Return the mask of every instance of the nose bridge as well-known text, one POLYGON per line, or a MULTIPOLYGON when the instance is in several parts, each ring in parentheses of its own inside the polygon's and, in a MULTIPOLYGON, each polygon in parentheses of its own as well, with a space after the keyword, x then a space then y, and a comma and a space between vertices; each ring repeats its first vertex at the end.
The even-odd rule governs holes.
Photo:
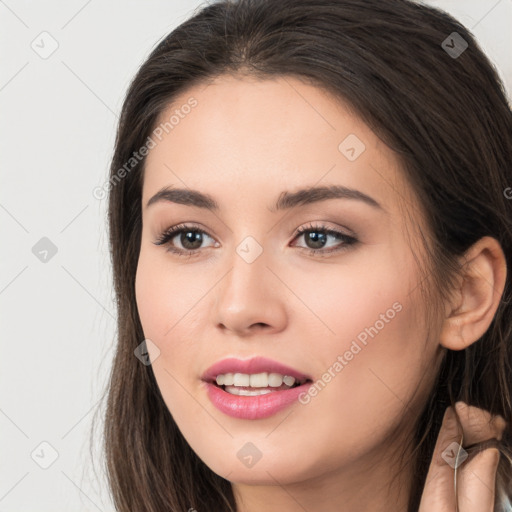
POLYGON ((258 302, 264 300, 265 290, 265 273, 268 272, 266 266, 268 258, 261 245, 252 237, 246 237, 235 249, 234 253, 230 259, 230 265, 231 269, 229 273, 226 277, 226 281, 224 285, 223 296, 224 301, 233 311, 244 308, 257 306, 258 302))
POLYGON ((276 328, 283 321, 284 311, 280 295, 281 291, 277 285, 275 276, 268 269, 269 255, 258 241, 252 237, 248 236, 236 247, 229 260, 230 269, 219 289, 216 301, 216 323, 221 324, 228 329, 242 331, 247 329, 254 324, 266 324, 276 328))

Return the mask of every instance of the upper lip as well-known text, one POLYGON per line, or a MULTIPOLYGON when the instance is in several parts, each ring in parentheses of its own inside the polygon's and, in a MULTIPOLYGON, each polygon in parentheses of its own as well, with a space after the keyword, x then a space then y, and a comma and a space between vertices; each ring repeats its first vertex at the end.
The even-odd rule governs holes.
POLYGON ((254 374, 266 372, 269 373, 278 373, 284 376, 288 375, 295 378, 299 382, 303 382, 307 380, 312 380, 310 376, 274 360, 263 357, 255 357, 245 360, 234 358, 226 358, 215 363, 204 372, 201 378, 205 381, 210 382, 214 382, 217 376, 221 374, 233 373, 254 374))

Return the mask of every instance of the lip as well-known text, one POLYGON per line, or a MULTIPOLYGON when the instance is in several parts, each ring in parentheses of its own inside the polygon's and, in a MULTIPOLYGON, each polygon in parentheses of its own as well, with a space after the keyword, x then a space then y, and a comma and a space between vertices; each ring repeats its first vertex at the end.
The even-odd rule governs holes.
POLYGON ((228 416, 241 419, 263 419, 273 415, 296 402, 300 395, 306 392, 313 381, 310 376, 290 367, 273 360, 262 357, 257 357, 247 360, 242 360, 234 358, 230 358, 219 361, 206 370, 201 379, 205 382, 207 395, 214 406, 228 416), (302 384, 293 388, 271 392, 267 394, 255 396, 232 395, 215 384, 216 375, 228 373, 242 373, 251 374, 263 372, 273 372, 291 376, 300 381, 308 380, 302 384))

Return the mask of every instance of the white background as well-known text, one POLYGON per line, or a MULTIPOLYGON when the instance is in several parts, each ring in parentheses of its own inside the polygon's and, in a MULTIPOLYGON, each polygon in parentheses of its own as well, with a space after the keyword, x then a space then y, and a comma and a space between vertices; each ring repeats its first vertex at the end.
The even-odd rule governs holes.
MULTIPOLYGON (((94 456, 97 460, 95 475, 88 451, 90 426, 96 410, 96 436, 100 436, 102 412, 97 405, 105 386, 113 352, 115 320, 106 227, 106 202, 93 197, 92 190, 106 181, 121 102, 130 79, 157 42, 204 3, 184 0, 112 1, 87 0, 34 2, 18 0, 0 0, 0 39, 2 54, 0 69, 0 120, 1 160, 0 217, 3 249, 0 279, 1 336, 0 401, 0 511, 113 511, 101 467, 97 441, 94 456), (58 42, 58 49, 48 58, 42 59, 32 48, 31 43, 42 45, 39 35, 45 30, 58 42), (33 246, 45 236, 57 247, 57 253, 44 264, 32 252, 33 246), (49 443, 59 456, 47 470, 37 465, 51 462, 52 448, 41 443, 49 443)), ((495 63, 508 88, 512 91, 512 0, 435 0, 427 3, 446 9, 473 31, 485 51, 495 63)), ((51 39, 46 39, 45 48, 50 48, 51 39)))

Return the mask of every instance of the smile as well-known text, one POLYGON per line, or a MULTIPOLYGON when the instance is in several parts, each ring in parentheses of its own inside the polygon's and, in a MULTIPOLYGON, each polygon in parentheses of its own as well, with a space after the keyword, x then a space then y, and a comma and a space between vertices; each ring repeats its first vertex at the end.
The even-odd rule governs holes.
POLYGON ((202 380, 205 382, 207 395, 214 406, 222 412, 232 417, 243 419, 263 419, 271 416, 294 403, 302 392, 306 392, 312 381, 308 376, 294 369, 265 358, 255 358, 248 360, 226 359, 217 363, 204 373, 202 380), (264 367, 269 371, 261 371, 264 367))

